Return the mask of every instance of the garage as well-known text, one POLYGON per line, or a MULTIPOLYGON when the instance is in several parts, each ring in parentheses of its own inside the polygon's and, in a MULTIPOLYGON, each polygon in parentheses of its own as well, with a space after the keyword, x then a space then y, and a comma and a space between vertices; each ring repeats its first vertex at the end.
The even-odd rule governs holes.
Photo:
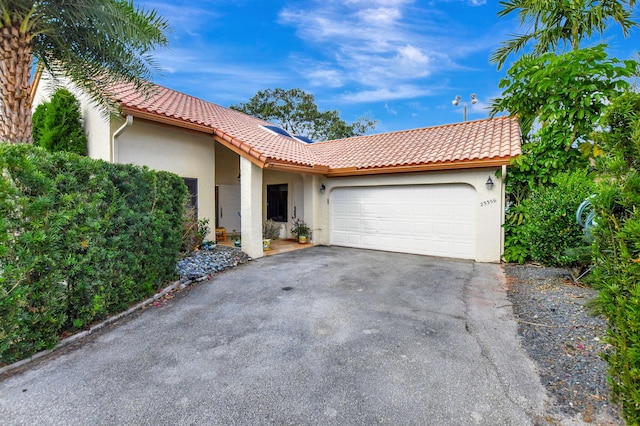
POLYGON ((470 185, 458 184, 413 185, 354 187, 337 187, 332 190, 330 196, 330 240, 332 245, 436 256, 469 259, 476 259, 476 189, 470 185))

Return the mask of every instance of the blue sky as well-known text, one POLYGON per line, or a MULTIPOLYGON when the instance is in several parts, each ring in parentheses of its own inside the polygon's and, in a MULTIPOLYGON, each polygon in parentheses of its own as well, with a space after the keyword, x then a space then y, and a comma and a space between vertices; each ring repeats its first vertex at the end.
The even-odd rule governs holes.
MULTIPOLYGON (((500 43, 519 31, 515 18, 497 19, 498 1, 483 0, 207 0, 201 1, 157 0, 135 2, 142 7, 155 9, 170 21, 170 47, 154 53, 162 74, 155 77, 155 83, 225 106, 246 102, 259 90, 280 87, 285 89, 300 88, 314 95, 320 110, 337 109, 348 123, 365 114, 379 121, 374 133, 423 127, 463 121, 463 102, 468 103, 468 120, 488 117, 487 105, 491 99, 501 94, 498 84, 509 64, 499 72, 488 58, 500 43), (463 100, 457 108, 450 102, 459 94, 463 100), (473 92, 480 101, 474 105, 469 102, 473 92)), ((636 58, 637 29, 625 40, 616 26, 599 40, 609 43, 611 53, 621 59, 636 58)))

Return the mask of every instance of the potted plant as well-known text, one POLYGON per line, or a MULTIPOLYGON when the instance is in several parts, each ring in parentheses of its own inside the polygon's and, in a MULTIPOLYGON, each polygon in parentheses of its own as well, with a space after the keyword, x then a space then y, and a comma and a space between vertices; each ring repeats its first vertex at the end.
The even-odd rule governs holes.
POLYGON ((263 250, 267 251, 271 249, 271 241, 279 238, 280 230, 281 229, 280 225, 274 222, 273 220, 269 219, 263 223, 263 250))
POLYGON ((292 227, 291 232, 296 235, 299 243, 303 244, 307 242, 308 237, 310 233, 310 229, 303 219, 294 217, 292 217, 292 227))

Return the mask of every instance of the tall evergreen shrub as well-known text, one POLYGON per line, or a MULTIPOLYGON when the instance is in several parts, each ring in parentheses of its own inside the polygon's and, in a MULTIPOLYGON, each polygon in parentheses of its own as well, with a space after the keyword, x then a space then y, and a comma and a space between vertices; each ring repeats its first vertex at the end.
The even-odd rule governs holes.
POLYGON ((87 137, 83 128, 79 102, 71 92, 61 87, 55 91, 50 101, 38 105, 32 118, 34 144, 42 147, 51 152, 65 151, 81 155, 87 155, 87 137))

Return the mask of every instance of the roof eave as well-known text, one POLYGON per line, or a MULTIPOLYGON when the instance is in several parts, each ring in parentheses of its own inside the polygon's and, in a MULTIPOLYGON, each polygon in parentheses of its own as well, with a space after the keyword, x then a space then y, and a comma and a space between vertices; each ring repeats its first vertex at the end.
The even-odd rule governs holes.
POLYGON ((362 168, 353 167, 347 168, 336 168, 330 169, 326 176, 331 177, 340 177, 381 174, 420 172, 478 168, 490 168, 504 165, 508 165, 514 156, 502 157, 489 159, 462 161, 435 163, 378 167, 362 168))
POLYGON ((286 172, 296 172, 301 173, 314 174, 327 175, 330 171, 329 167, 321 165, 305 165, 274 160, 268 160, 265 164, 265 168, 268 168, 274 170, 286 172))

